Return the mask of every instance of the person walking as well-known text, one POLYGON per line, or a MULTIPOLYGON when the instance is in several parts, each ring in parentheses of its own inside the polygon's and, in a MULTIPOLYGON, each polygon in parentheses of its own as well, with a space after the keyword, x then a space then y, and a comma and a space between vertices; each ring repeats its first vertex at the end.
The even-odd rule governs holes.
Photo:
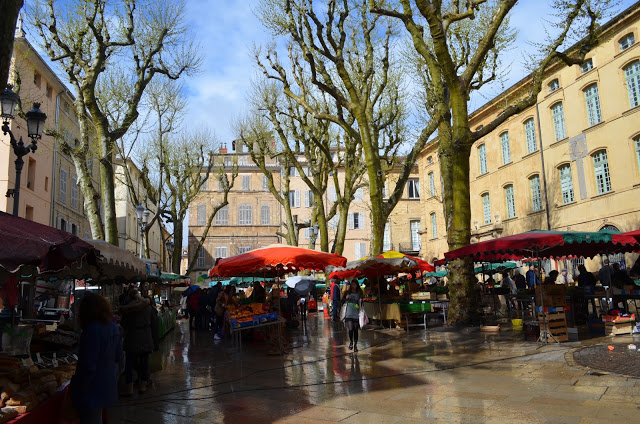
POLYGON ((333 280, 332 282, 331 289, 330 298, 332 302, 332 309, 333 307, 332 313, 334 321, 338 321, 340 307, 341 295, 339 282, 337 280, 333 280))
POLYGON ((507 271, 504 271, 502 275, 502 287, 508 287, 510 295, 505 295, 506 303, 509 310, 511 311, 516 309, 515 297, 518 293, 518 289, 513 279, 512 279, 507 271))
POLYGON ((359 315, 362 305, 362 292, 356 280, 351 282, 348 291, 344 294, 343 303, 346 303, 345 324, 347 328, 350 341, 349 349, 357 352, 358 350, 357 346, 359 329, 359 315))
POLYGON ((214 310, 215 314, 215 322, 213 330, 214 334, 214 340, 223 340, 224 318, 224 314, 227 306, 231 300, 231 292, 232 286, 226 286, 223 291, 219 293, 214 310))
POLYGON ((187 305, 189 316, 189 325, 190 329, 196 328, 196 329, 200 328, 201 316, 199 309, 200 305, 199 301, 202 293, 200 287, 197 287, 195 291, 188 296, 187 301, 187 305), (194 325, 194 320, 195 322, 195 328, 194 325))
POLYGON ((526 280, 524 276, 521 273, 519 268, 514 269, 514 275, 513 279, 518 290, 525 290, 527 286, 526 280))
POLYGON ((154 345, 152 330, 152 307, 148 298, 143 298, 136 289, 130 289, 130 302, 120 308, 120 313, 122 317, 121 323, 124 329, 124 350, 126 354, 125 369, 125 380, 126 386, 123 396, 129 396, 133 394, 133 371, 136 370, 138 377, 138 388, 141 393, 145 392, 149 381, 148 370, 148 364, 149 354, 153 351, 154 345))
POLYGON ((610 265, 608 259, 604 259, 604 264, 598 273, 598 279, 602 285, 607 288, 611 285, 611 281, 614 270, 610 265))
POLYGON ((531 264, 526 274, 526 280, 527 286, 531 289, 535 289, 536 285, 540 285, 541 283, 540 279, 537 274, 537 266, 531 264))
POLYGON ((92 292, 87 292, 80 301, 78 318, 82 329, 80 339, 77 365, 70 387, 73 407, 78 412, 81 424, 102 424, 103 409, 116 404, 118 400, 117 382, 119 365, 122 359, 122 341, 118 327, 113 322, 113 317, 111 307, 105 298, 92 292))

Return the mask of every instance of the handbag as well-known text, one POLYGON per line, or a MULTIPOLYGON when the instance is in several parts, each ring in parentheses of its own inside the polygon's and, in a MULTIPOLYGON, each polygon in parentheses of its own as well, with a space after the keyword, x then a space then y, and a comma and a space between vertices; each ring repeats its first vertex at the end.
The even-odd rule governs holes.
POLYGON ((341 306, 340 313, 340 320, 343 321, 345 320, 346 314, 347 304, 346 302, 341 306))
POLYGON ((367 324, 369 321, 368 317, 366 313, 363 308, 360 308, 359 315, 359 320, 360 328, 362 328, 367 325, 367 324))

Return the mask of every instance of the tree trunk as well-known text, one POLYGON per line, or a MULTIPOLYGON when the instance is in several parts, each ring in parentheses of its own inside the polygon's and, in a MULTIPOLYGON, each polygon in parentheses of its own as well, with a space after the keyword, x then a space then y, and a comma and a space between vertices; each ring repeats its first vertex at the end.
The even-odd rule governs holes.
MULTIPOLYGON (((471 218, 471 209, 469 193, 469 160, 470 148, 455 147, 448 143, 447 137, 443 137, 444 145, 441 144, 441 172, 444 178, 449 180, 449 186, 445 180, 445 187, 452 187, 445 199, 445 220, 447 227, 447 240, 450 251, 470 244, 471 218)), ((471 324, 476 321, 479 314, 479 288, 475 280, 472 257, 453 261, 449 265, 450 308, 447 322, 451 325, 471 324)))
POLYGON ((3 40, 0 44, 0 88, 3 92, 8 80, 10 65, 12 56, 16 24, 19 12, 23 5, 23 0, 3 0, 0 9, 0 40, 3 40))
POLYGON ((75 166, 76 172, 78 175, 78 183, 83 196, 83 202, 87 218, 89 222, 93 239, 100 240, 104 240, 104 229, 100 219, 99 206, 100 195, 97 192, 91 180, 91 176, 87 167, 86 158, 73 154, 71 156, 75 166))
POLYGON ((180 264, 181 266, 181 261, 183 246, 182 244, 183 240, 182 233, 183 235, 183 220, 177 220, 173 222, 173 237, 174 247, 173 252, 171 258, 171 269, 173 273, 177 274, 181 274, 180 264))
POLYGON ((326 216, 324 207, 324 199, 320 196, 316 196, 317 206, 318 211, 317 218, 317 222, 319 230, 320 241, 320 245, 321 251, 325 252, 329 252, 328 227, 327 217, 326 216))
POLYGON ((338 255, 342 255, 344 251, 344 245, 346 234, 349 208, 342 205, 338 208, 339 218, 338 223, 338 227, 336 231, 335 246, 334 250, 338 255))
POLYGON ((115 203, 115 179, 113 163, 113 150, 111 141, 105 137, 99 137, 100 141, 100 151, 101 157, 99 163, 103 209, 103 219, 105 227, 105 241, 117 246, 119 245, 115 203))

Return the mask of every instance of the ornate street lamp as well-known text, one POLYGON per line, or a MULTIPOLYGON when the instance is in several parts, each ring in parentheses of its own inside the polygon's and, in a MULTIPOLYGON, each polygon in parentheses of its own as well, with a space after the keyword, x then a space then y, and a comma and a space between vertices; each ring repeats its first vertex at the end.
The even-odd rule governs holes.
POLYGON ((312 246, 313 250, 315 250, 315 246, 317 238, 319 234, 319 228, 318 224, 315 225, 309 228, 311 228, 311 232, 310 239, 312 246))
POLYGON ((143 258, 143 244, 144 232, 148 223, 151 212, 140 204, 136 208, 136 213, 139 225, 140 225, 140 258, 143 258))
POLYGON ((173 251, 175 246, 174 242, 170 239, 166 239, 168 240, 165 243, 165 245, 167 252, 169 260, 170 267, 170 271, 173 272, 173 262, 172 264, 173 251))
POLYGON ((14 115, 17 104, 20 102, 20 97, 12 89, 11 85, 8 86, 0 96, 1 116, 3 121, 2 128, 4 135, 10 134, 10 143, 17 158, 15 161, 16 175, 15 184, 14 188, 7 191, 6 197, 14 197, 13 210, 13 215, 18 217, 19 211, 19 199, 21 178, 21 174, 24 163, 22 157, 28 154, 30 150, 33 154, 37 149, 37 140, 41 138, 44 126, 47 116, 39 109, 40 103, 34 103, 32 109, 25 114, 27 123, 27 128, 28 136, 32 141, 30 145, 25 146, 22 137, 17 141, 9 127, 9 122, 14 119, 14 115))

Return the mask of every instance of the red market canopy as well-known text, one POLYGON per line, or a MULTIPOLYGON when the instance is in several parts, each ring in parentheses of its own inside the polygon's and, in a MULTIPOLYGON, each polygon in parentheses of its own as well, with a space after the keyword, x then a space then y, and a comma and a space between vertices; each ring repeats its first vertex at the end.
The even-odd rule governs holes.
POLYGON ((603 253, 610 254, 636 251, 640 250, 640 245, 635 238, 612 231, 605 230, 597 232, 578 232, 546 231, 538 230, 471 244, 445 253, 445 258, 449 261, 465 257, 471 257, 476 261, 501 261, 526 257, 540 257, 544 258, 574 255, 585 257, 593 257, 603 253))
POLYGON ((333 253, 320 252, 307 249, 279 244, 274 244, 228 258, 220 259, 215 267, 209 270, 208 277, 224 277, 254 275, 259 276, 268 276, 286 273, 293 273, 303 270, 323 270, 328 266, 340 267, 346 264, 346 258, 333 253))
POLYGON ((633 230, 635 231, 631 231, 614 235, 613 238, 615 242, 621 238, 633 237, 639 244, 640 242, 640 230, 633 230))
POLYGON ((93 265, 97 264, 96 251, 93 246, 70 233, 2 212, 0 212, 0 267, 13 274, 22 266, 33 266, 41 273, 48 272, 56 272, 66 268, 81 267, 82 263, 93 265))

